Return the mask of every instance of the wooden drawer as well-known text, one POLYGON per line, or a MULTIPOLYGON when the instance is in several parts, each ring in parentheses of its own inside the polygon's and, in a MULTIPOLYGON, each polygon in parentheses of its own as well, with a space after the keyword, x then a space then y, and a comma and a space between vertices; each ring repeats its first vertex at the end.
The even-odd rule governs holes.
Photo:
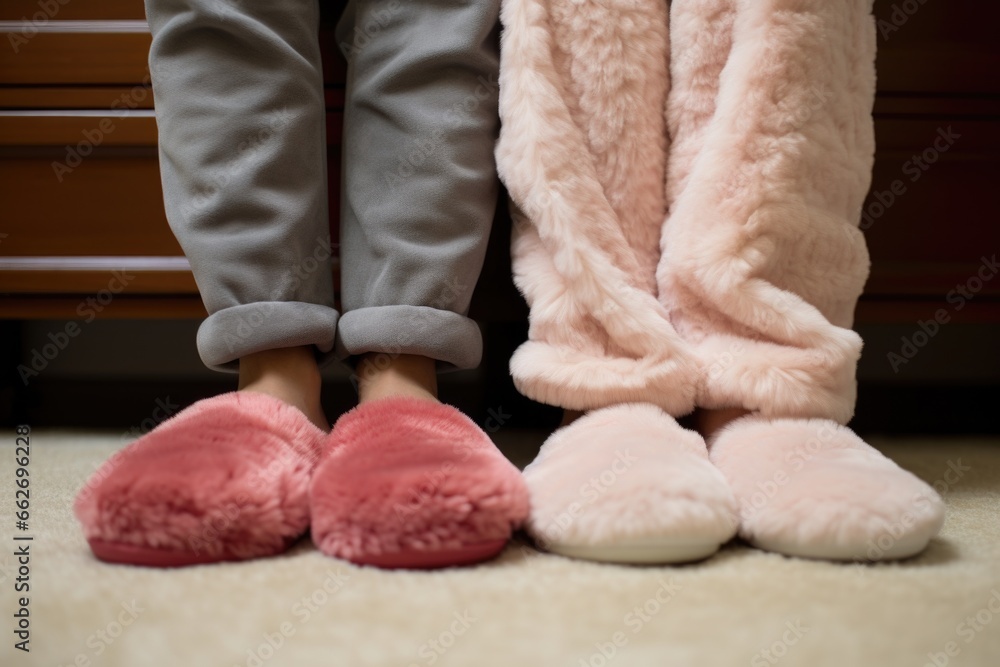
POLYGON ((38 25, 43 25, 52 21, 111 20, 146 20, 143 0, 5 0, 0 6, 0 21, 26 21, 38 25))
POLYGON ((11 24, 0 24, 0 39, 5 45, 12 44, 17 47, 0 49, 0 85, 89 85, 140 84, 148 81, 147 56, 151 39, 145 21, 97 22, 51 22, 32 37, 26 37, 21 30, 11 24))
MULTIPOLYGON (((157 137, 147 62, 150 37, 141 0, 75 0, 42 5, 38 1, 10 0, 0 6, 0 38, 13 48, 0 50, 0 200, 5 204, 0 273, 0 292, 8 294, 0 306, 0 317, 71 316, 80 296, 102 290, 114 268, 126 268, 131 276, 127 289, 102 316, 152 316, 161 308, 164 316, 202 316, 204 312, 188 264, 165 220, 157 159, 157 137)), ((339 206, 339 164, 345 66, 336 47, 323 49, 326 86, 330 210, 335 214, 339 206)), ((331 45, 335 18, 324 21, 320 39, 331 45)), ((337 235, 335 215, 331 218, 332 234, 337 235)))

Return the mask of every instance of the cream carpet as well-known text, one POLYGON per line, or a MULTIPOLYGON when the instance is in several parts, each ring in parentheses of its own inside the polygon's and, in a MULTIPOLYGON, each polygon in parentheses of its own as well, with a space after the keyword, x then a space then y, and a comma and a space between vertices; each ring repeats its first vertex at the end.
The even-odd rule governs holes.
MULTIPOLYGON (((680 567, 624 567, 578 562, 536 552, 519 542, 496 561, 473 568, 431 572, 389 572, 351 566, 322 556, 307 539, 286 556, 269 560, 168 571, 103 565, 92 558, 70 512, 71 499, 92 469, 123 443, 117 435, 37 431, 32 435, 30 531, 15 531, 13 435, 9 435, 0 470, 3 519, 1 665, 218 666, 386 665, 541 666, 668 665, 898 666, 999 666, 1000 650, 1000 440, 875 440, 872 444, 944 491, 949 513, 943 533, 921 557, 897 565, 846 565, 785 558, 733 544, 706 562, 680 567), (14 593, 18 572, 13 534, 30 534, 30 593, 14 593), (16 597, 29 596, 30 654, 14 649, 16 597)), ((519 464, 530 458, 539 436, 504 432, 501 445, 519 464)))

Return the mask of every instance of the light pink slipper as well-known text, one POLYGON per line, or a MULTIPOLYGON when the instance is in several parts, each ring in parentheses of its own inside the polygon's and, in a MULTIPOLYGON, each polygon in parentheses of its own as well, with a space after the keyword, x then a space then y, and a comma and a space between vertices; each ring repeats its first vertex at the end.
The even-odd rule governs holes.
POLYGON ((528 512, 527 493, 519 472, 495 447, 489 438, 471 419, 453 407, 427 400, 407 397, 392 397, 361 405, 340 417, 329 437, 328 452, 316 471, 310 488, 312 507, 312 538, 325 554, 358 563, 390 568, 429 568, 474 563, 498 555, 528 512))
POLYGON ((526 529, 541 548, 570 557, 608 562, 641 563, 682 562, 706 558, 735 535, 738 524, 735 500, 722 475, 709 463, 705 442, 699 434, 685 429, 658 407, 646 404, 626 404, 593 411, 555 432, 543 445, 537 458, 523 471, 533 507, 526 529))
POLYGON ((269 556, 282 552, 309 528, 308 481, 319 459, 326 433, 312 424, 302 412, 269 395, 251 392, 231 392, 195 403, 111 457, 92 476, 77 497, 74 510, 94 554, 103 561, 151 566, 170 567, 269 556))
POLYGON ((849 429, 827 419, 769 419, 752 415, 732 421, 712 439, 709 456, 727 478, 740 504, 741 536, 759 548, 794 556, 841 560, 880 560, 906 558, 922 551, 942 527, 944 516, 942 499, 931 487, 866 443, 849 429))

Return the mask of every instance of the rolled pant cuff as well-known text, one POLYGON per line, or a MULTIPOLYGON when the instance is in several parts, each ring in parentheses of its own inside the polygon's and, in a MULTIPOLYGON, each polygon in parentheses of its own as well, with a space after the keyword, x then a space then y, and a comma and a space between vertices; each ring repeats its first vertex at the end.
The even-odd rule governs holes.
POLYGON ((479 365, 482 355, 482 335, 476 323, 467 317, 454 312, 426 306, 394 305, 361 308, 344 313, 339 321, 336 348, 336 355, 342 359, 370 352, 383 353, 392 355, 409 354, 427 357, 441 362, 444 370, 469 369, 479 365))
POLYGON ((214 313, 201 323, 197 335, 197 347, 203 363, 211 369, 226 372, 238 372, 240 357, 270 349, 312 345, 316 347, 321 365, 334 358, 333 352, 339 313, 331 307, 301 302, 259 302, 229 307, 214 313))

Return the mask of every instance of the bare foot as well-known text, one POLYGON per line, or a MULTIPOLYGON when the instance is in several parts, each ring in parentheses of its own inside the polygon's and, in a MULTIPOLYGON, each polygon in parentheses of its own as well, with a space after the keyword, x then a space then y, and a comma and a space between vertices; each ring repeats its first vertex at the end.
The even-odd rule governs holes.
POLYGON ((698 409, 693 417, 698 431, 707 441, 723 427, 735 420, 750 413, 750 411, 740 408, 723 408, 719 409, 698 409))
POLYGON ((326 431, 330 429, 329 422, 323 412, 320 402, 321 379, 312 346, 267 350, 240 358, 239 391, 252 391, 270 395, 298 409, 318 427, 326 431))
POLYGON ((360 404, 392 396, 407 396, 437 401, 436 362, 430 358, 407 354, 393 355, 385 353, 367 353, 357 364, 356 372, 360 404))

